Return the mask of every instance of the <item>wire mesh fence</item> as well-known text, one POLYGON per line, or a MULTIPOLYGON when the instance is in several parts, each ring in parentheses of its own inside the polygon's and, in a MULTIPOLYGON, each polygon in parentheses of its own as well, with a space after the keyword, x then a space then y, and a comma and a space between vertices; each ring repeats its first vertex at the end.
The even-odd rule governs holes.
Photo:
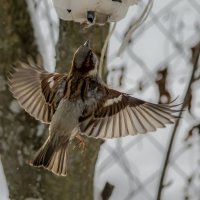
MULTIPOLYGON (((132 35, 120 56, 118 57, 120 45, 122 44, 127 33, 131 28, 144 7, 145 1, 130 9, 126 18, 118 23, 109 43, 108 54, 108 84, 113 87, 132 94, 137 97, 154 102, 168 103, 178 96, 178 102, 186 102, 184 109, 183 115, 178 127, 170 126, 163 130, 158 130, 157 133, 148 134, 143 136, 130 137, 106 141, 102 146, 96 168, 95 183, 95 199, 101 199, 100 194, 107 181, 115 187, 110 199, 131 200, 151 200, 160 199, 159 194, 159 188, 163 189, 162 199, 185 199, 196 200, 200 199, 200 155, 200 140, 199 133, 200 115, 199 116, 200 107, 199 91, 200 67, 198 64, 195 69, 195 75, 193 78, 194 64, 191 59, 194 54, 191 50, 200 40, 200 2, 197 0, 160 0, 154 2, 154 6, 148 17, 147 21, 136 31, 132 35), (160 181, 163 173, 164 163, 169 148, 172 149, 167 162, 167 169, 164 181, 160 181), (169 142, 173 135, 175 135, 173 148, 169 147, 169 142), (187 90, 189 83, 192 78, 192 86, 187 90)), ((43 20, 46 16, 46 26, 50 29, 49 36, 45 35, 46 40, 51 41, 55 46, 58 35, 54 30, 58 26, 58 22, 50 13, 53 8, 44 10, 43 20)), ((37 10, 39 5, 38 1, 34 0, 32 6, 37 10)), ((47 7, 47 0, 41 2, 41 8, 47 7)), ((46 65, 49 65, 49 59, 46 55, 46 65)), ((48 48, 48 46, 43 45, 43 48, 48 48)))
MULTIPOLYGON (((107 181, 115 186, 114 192, 110 199, 125 199, 152 200, 161 198, 158 194, 160 188, 162 193, 162 199, 199 199, 200 195, 198 189, 200 183, 199 176, 199 128, 193 128, 199 126, 199 90, 198 88, 199 82, 198 78, 192 81, 193 84, 188 93, 187 88, 191 78, 192 70, 192 57, 191 48, 195 46, 200 40, 199 20, 200 14, 200 5, 198 1, 177 0, 175 1, 164 1, 154 2, 154 6, 146 22, 132 35, 120 57, 117 57, 118 50, 124 39, 124 37, 134 22, 141 8, 132 8, 128 14, 127 18, 118 24, 110 40, 109 53, 109 70, 108 83, 114 87, 130 93, 147 100, 168 103, 178 96, 178 102, 183 102, 187 95, 190 95, 184 107, 190 109, 184 111, 181 121, 176 130, 173 126, 168 127, 164 130, 158 130, 157 133, 142 136, 130 137, 114 141, 107 141, 102 147, 101 154, 97 164, 96 184, 98 185, 96 189, 98 191, 104 184, 107 181), (168 146, 173 134, 175 136, 173 148, 168 146), (169 147, 172 151, 169 155, 169 160, 164 164, 169 147), (166 175, 163 182, 160 181, 165 166, 167 170, 163 173, 166 175)), ((195 77, 198 77, 197 66, 195 77)))

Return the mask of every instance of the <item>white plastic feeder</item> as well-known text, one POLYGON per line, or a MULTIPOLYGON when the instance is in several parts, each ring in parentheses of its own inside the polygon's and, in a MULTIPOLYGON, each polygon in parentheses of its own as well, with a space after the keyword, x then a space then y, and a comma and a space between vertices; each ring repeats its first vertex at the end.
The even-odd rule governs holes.
POLYGON ((137 0, 52 0, 57 13, 59 17, 60 18, 64 20, 71 21, 80 22, 78 23, 97 24, 102 25, 106 23, 107 22, 116 22, 124 18, 128 10, 129 6, 133 5, 137 3, 137 0))

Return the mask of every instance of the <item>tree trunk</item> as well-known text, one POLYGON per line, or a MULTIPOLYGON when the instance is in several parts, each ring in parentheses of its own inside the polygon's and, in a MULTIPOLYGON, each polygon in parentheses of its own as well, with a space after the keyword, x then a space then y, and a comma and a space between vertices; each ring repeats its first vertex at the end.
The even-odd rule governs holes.
MULTIPOLYGON (((96 160, 98 156, 99 149, 102 141, 85 137, 86 143, 86 148, 85 152, 81 152, 80 149, 73 150, 73 146, 71 149, 70 159, 69 174, 66 178, 65 186, 63 188, 63 195, 68 194, 68 199, 78 200, 82 199, 87 200, 93 200, 93 180, 96 160)), ((90 39, 92 48, 94 50, 98 57, 100 57, 102 48, 107 35, 109 30, 109 25, 98 27, 100 26, 94 26, 87 29, 79 24, 71 22, 64 22, 62 21, 60 25, 60 34, 59 41, 57 47, 57 62, 58 70, 64 72, 68 71, 70 67, 73 55, 77 48, 87 40, 90 39)))
POLYGON ((20 109, 18 105, 9 92, 7 84, 7 76, 12 64, 16 62, 19 59, 24 58, 28 55, 35 57, 38 53, 34 38, 33 32, 26 6, 25 0, 0 0, 0 67, 0 153, 2 156, 2 160, 10 192, 10 198, 22 200, 26 197, 35 197, 39 196, 38 192, 39 184, 40 174, 33 171, 27 163, 33 153, 33 147, 37 144, 39 139, 36 135, 38 122, 32 118, 30 116, 20 109))
MULTIPOLYGON (((0 0, 0 64, 0 153, 2 156, 2 161, 7 179, 10 193, 10 199, 22 200, 31 198, 49 200, 77 200, 82 199, 86 200, 93 199, 93 177, 96 159, 97 158, 100 142, 94 139, 87 140, 85 152, 81 153, 80 149, 74 150, 71 147, 71 156, 69 170, 69 174, 66 178, 56 176, 43 169, 37 169, 29 166, 27 163, 33 156, 35 152, 41 145, 44 140, 44 134, 38 134, 41 132, 47 132, 47 128, 41 129, 42 125, 35 120, 18 107, 18 105, 11 95, 8 89, 6 76, 12 64, 16 62, 18 59, 25 58, 30 54, 34 59, 38 53, 28 12, 25 0, 0 0)), ((94 48, 99 56, 102 45, 108 31, 108 26, 104 27, 96 27, 83 30, 79 25, 62 21, 60 31, 61 29, 60 39, 58 47, 58 59, 59 71, 65 71, 69 69, 72 56, 77 47, 85 40, 91 38, 94 48)))

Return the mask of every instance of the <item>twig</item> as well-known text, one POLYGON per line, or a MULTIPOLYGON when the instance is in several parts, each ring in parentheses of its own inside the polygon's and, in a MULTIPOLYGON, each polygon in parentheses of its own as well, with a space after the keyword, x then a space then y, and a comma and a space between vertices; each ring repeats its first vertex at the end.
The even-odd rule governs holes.
POLYGON ((108 34, 104 43, 103 47, 101 51, 101 56, 99 66, 99 73, 100 77, 102 77, 103 71, 103 67, 104 59, 108 44, 111 37, 116 27, 117 22, 116 24, 115 22, 111 30, 108 34))
POLYGON ((193 62, 193 68, 189 84, 188 85, 185 95, 184 101, 177 120, 173 130, 172 135, 170 140, 169 145, 166 156, 165 161, 164 163, 162 172, 159 184, 157 196, 156 200, 161 200, 163 188, 164 188, 164 184, 163 183, 165 179, 166 173, 168 168, 169 160, 172 150, 175 138, 175 136, 177 133, 177 129, 179 125, 181 117, 183 112, 183 107, 184 109, 188 101, 189 95, 189 91, 192 85, 196 70, 198 66, 198 63, 200 51, 200 43, 198 43, 195 48, 194 50, 194 54, 192 64, 193 62))
POLYGON ((122 52, 123 52, 129 41, 132 35, 142 24, 147 18, 149 14, 150 10, 151 11, 153 5, 153 1, 155 0, 149 0, 149 1, 144 10, 140 16, 129 29, 123 40, 121 45, 118 51, 117 56, 120 56, 122 52))

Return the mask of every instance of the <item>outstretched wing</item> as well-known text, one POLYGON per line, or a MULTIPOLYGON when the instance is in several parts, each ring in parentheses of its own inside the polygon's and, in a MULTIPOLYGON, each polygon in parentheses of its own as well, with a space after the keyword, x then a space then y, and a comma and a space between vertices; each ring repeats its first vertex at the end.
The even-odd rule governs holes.
POLYGON ((14 66, 9 78, 9 82, 10 90, 13 94, 13 95, 18 101, 21 106, 32 116, 38 120, 42 121, 44 123, 50 123, 52 117, 55 112, 58 105, 65 92, 65 88, 67 87, 67 74, 63 75, 56 73, 50 73, 46 71, 41 67, 36 65, 32 62, 28 63, 19 62, 18 66, 14 66))
POLYGON ((85 117, 80 118, 80 129, 82 133, 92 137, 103 138, 116 138, 125 136, 130 135, 134 135, 140 133, 145 133, 149 132, 154 131, 158 128, 165 127, 165 124, 169 124, 173 123, 177 117, 174 115, 180 110, 176 110, 175 106, 167 104, 155 104, 143 101, 139 99, 132 97, 127 94, 121 93, 115 90, 107 89, 105 99, 96 109, 92 115, 85 117))

